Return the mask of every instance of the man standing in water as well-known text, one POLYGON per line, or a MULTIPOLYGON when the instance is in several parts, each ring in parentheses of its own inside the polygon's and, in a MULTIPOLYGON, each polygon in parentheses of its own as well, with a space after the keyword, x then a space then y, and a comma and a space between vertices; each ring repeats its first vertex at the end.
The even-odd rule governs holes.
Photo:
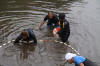
POLYGON ((21 33, 16 39, 14 43, 19 43, 20 40, 30 42, 28 41, 33 41, 36 45, 37 41, 37 40, 34 33, 31 29, 26 29, 21 32, 21 33))
POLYGON ((48 14, 44 19, 42 23, 40 25, 38 29, 40 30, 43 24, 45 24, 48 19, 47 25, 48 27, 53 28, 57 27, 58 25, 58 19, 57 15, 56 15, 52 12, 48 12, 48 14))
MULTIPOLYGON (((58 31, 55 35, 58 37, 59 36, 62 42, 67 42, 70 35, 70 29, 69 22, 65 19, 65 15, 66 14, 63 13, 59 14, 59 20, 58 24, 59 22, 60 31, 58 31)), ((54 28, 54 30, 55 30, 55 29, 54 28)))
POLYGON ((96 64, 82 56, 78 56, 75 54, 71 53, 67 53, 65 56, 65 60, 64 64, 68 62, 68 63, 73 64, 71 63, 75 63, 75 66, 98 66, 96 64))

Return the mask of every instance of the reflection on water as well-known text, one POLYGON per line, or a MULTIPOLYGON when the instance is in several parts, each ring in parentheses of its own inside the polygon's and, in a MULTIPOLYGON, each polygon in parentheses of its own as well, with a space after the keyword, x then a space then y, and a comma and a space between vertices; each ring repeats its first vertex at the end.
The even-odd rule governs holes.
MULTIPOLYGON (((34 53, 36 45, 30 44, 23 44, 19 45, 21 44, 15 44, 17 45, 13 45, 6 48, 5 49, 2 57, 5 63, 5 59, 7 62, 10 58, 10 61, 12 61, 16 63, 19 65, 17 66, 23 66, 22 62, 26 63, 27 64, 27 61, 25 61, 29 59, 29 56, 33 56, 34 58, 34 53), (15 58, 15 59, 14 60, 14 58, 15 58), (17 62, 15 62, 15 61, 16 61, 17 62)), ((14 64, 13 62, 12 64, 14 64)), ((10 64, 8 65, 10 66, 10 64)), ((4 65, 5 65, 5 64, 4 63, 4 65)), ((28 66, 29 66, 30 65, 28 65, 28 66)), ((26 66, 27 66, 27 65, 26 65, 26 66)))
POLYGON ((35 46, 33 45, 25 44, 23 45, 19 46, 21 45, 17 46, 21 51, 20 52, 20 59, 24 60, 27 59, 28 59, 29 53, 30 52, 34 52, 35 48, 35 46))

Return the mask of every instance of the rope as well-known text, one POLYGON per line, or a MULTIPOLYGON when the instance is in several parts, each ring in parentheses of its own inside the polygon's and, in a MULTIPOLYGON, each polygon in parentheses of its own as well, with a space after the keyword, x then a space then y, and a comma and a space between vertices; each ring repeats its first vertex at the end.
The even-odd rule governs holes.
MULTIPOLYGON (((63 44, 70 48, 78 55, 80 55, 80 53, 74 48, 70 45, 66 43, 61 42, 56 40, 52 40, 61 44, 63 44)), ((48 42, 50 40, 40 40, 38 41, 43 41, 48 42)))
POLYGON ((8 42, 1 45, 0 44, 0 48, 1 48, 6 45, 10 43, 16 41, 14 40, 10 41, 8 41, 8 42))
POLYGON ((65 43, 55 40, 55 42, 60 42, 58 43, 63 44, 70 48, 78 55, 80 55, 80 53, 74 48, 70 45, 66 43, 65 43))
MULTIPOLYGON (((74 48, 70 45, 66 43, 61 42, 56 40, 53 41, 60 43, 61 44, 63 44, 70 48, 78 55, 80 55, 80 53, 74 48)), ((0 49, 1 48, 6 45, 10 43, 16 41, 14 40, 10 41, 7 41, 9 42, 2 44, 4 45, 0 45, 0 49)), ((40 40, 38 41, 43 41, 48 42, 50 40, 40 40)))

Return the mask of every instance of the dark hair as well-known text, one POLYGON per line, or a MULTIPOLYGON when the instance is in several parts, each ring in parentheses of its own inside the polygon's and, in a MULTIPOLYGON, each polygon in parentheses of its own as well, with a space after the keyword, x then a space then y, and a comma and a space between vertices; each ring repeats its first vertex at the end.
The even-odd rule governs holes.
POLYGON ((64 13, 60 13, 59 15, 59 19, 65 19, 65 14, 64 13))
POLYGON ((53 14, 55 13, 51 11, 49 12, 48 13, 48 14, 52 13, 53 14))
POLYGON ((22 31, 21 34, 23 36, 28 36, 28 32, 26 31, 22 31))

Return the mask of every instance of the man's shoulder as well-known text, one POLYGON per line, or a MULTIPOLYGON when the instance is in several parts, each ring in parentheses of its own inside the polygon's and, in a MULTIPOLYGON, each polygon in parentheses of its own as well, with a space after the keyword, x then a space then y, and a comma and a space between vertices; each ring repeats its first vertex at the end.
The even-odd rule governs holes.
POLYGON ((76 59, 80 56, 75 56, 74 59, 76 59))
POLYGON ((45 18, 48 18, 48 15, 46 15, 45 18))
POLYGON ((74 58, 75 60, 80 59, 80 58, 85 59, 83 56, 75 56, 74 58))
POLYGON ((64 24, 69 24, 69 22, 67 20, 66 18, 64 22, 66 23, 64 24))
POLYGON ((31 29, 24 29, 24 31, 28 31, 26 32, 30 33, 34 31, 31 29))
POLYGON ((57 18, 58 18, 57 14, 54 14, 54 17, 57 18))
POLYGON ((77 61, 82 57, 80 56, 75 56, 74 59, 76 61, 77 61))

